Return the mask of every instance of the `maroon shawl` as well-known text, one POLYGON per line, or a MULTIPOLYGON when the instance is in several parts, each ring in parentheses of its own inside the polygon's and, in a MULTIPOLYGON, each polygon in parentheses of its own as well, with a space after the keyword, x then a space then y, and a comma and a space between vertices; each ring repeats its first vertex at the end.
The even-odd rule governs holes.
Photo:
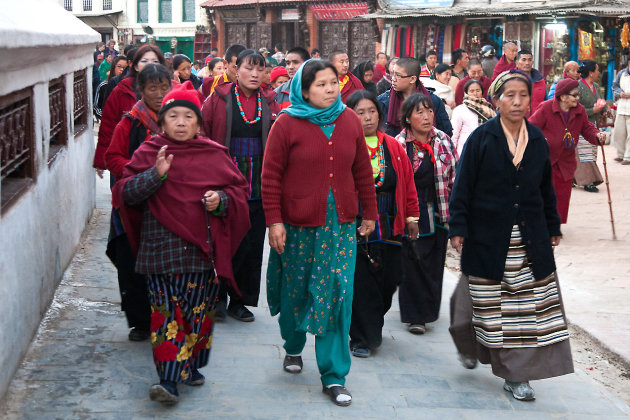
POLYGON ((113 191, 114 208, 120 208, 124 226, 133 250, 137 252, 140 235, 140 208, 126 205, 122 200, 124 186, 129 179, 153 167, 159 150, 162 146, 167 145, 166 155, 174 155, 167 178, 156 192, 148 198, 147 203, 152 214, 164 227, 185 240, 200 247, 205 254, 211 257, 211 250, 207 240, 206 216, 202 201, 205 192, 209 190, 223 190, 229 197, 228 213, 223 217, 218 217, 208 213, 211 228, 215 268, 218 275, 226 279, 238 291, 234 281, 231 259, 250 227, 248 201, 249 193, 249 184, 239 171, 229 156, 228 149, 207 138, 199 136, 184 142, 175 141, 164 134, 159 134, 144 142, 134 153, 129 163, 125 166, 122 179, 115 184, 113 191))
MULTIPOLYGON (((387 124, 390 126, 399 127, 401 126, 400 117, 401 107, 404 100, 401 93, 394 90, 393 86, 390 90, 388 111, 388 115, 387 124)), ((425 95, 430 98, 431 94, 424 86, 421 81, 418 80, 418 83, 416 88, 416 92, 421 93, 425 95)))

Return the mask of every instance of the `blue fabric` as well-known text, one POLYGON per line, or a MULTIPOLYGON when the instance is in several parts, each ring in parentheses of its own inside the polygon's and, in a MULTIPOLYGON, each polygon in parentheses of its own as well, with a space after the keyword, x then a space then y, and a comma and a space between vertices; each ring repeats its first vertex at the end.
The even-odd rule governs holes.
POLYGON ((302 73, 304 66, 311 60, 306 60, 296 73, 290 84, 290 93, 289 98, 291 105, 287 108, 281 111, 281 113, 286 113, 291 116, 308 120, 313 123, 321 126, 330 124, 335 121, 340 114, 347 106, 342 103, 340 93, 334 103, 328 107, 323 109, 314 107, 307 102, 303 97, 302 92, 302 73))

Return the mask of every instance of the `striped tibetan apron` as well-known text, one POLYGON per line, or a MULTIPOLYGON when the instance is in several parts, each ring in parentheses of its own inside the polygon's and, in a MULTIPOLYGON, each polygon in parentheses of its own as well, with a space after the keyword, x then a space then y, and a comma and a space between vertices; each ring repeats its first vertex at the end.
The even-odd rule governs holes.
POLYGON ((473 325, 478 342, 489 348, 527 348, 547 346, 569 338, 566 321, 563 315, 555 272, 540 281, 534 278, 518 226, 513 225, 503 280, 499 283, 491 280, 470 276, 469 284, 473 305, 473 325))

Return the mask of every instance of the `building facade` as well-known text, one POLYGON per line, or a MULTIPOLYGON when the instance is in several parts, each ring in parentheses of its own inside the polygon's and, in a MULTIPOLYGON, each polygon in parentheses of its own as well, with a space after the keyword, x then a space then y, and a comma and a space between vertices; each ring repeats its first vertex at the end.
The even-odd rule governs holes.
POLYGON ((209 35, 205 37, 199 35, 207 34, 208 21, 204 10, 200 6, 201 0, 58 0, 65 8, 101 34, 103 42, 114 38, 119 48, 132 44, 138 44, 147 42, 156 44, 164 52, 184 53, 192 59, 194 54, 196 37, 198 45, 200 39, 208 38, 206 42, 209 47, 209 35))
POLYGON ((4 394, 13 374, 21 361, 61 278, 74 253, 84 228, 90 218, 95 201, 95 174, 91 164, 94 151, 91 80, 94 44, 100 39, 99 34, 65 11, 55 2, 40 0, 23 0, 3 3, 3 12, 0 16, 0 35, 4 41, 0 53, 0 243, 0 306, 3 310, 0 332, 0 342, 11 343, 0 348, 0 397, 4 394))
POLYGON ((296 46, 304 47, 310 51, 315 48, 320 49, 324 57, 335 50, 347 51, 352 66, 369 59, 373 60, 379 33, 376 24, 372 20, 361 18, 366 14, 376 10, 376 1, 356 2, 328 1, 324 0, 314 1, 310 0, 294 1, 262 0, 253 1, 237 0, 207 0, 201 6, 207 10, 210 24, 217 48, 222 52, 230 45, 239 43, 257 49, 264 47, 272 51, 276 44, 281 44, 284 51, 296 46))

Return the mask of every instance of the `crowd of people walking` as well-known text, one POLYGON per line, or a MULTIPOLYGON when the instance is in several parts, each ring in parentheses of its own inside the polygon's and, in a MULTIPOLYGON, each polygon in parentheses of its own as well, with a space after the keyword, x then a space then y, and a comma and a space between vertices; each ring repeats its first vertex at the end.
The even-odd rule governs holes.
MULTIPOLYGON (((427 51, 424 65, 417 59, 376 54, 375 60, 351 64, 346 51, 333 51, 323 60, 301 47, 257 51, 237 44, 207 57, 204 65, 180 54, 168 57, 153 45, 125 49, 124 54, 95 54, 95 77, 103 70, 103 81, 95 84, 95 115, 100 121, 94 167, 100 177, 109 170, 113 204, 107 254, 117 269, 122 304, 134 342, 150 339, 159 382, 150 387, 150 398, 169 405, 179 402, 178 384, 204 385, 202 369, 209 361, 214 323, 228 316, 243 322, 256 321, 250 308, 258 305, 263 274, 271 316, 277 315, 285 355, 281 369, 290 374, 302 373, 306 332, 315 336, 315 352, 323 391, 336 405, 349 406, 353 398, 345 383, 353 357, 378 357, 384 320, 397 290, 401 320, 411 334, 424 335, 439 316, 448 241, 461 255, 462 276, 451 299, 450 330, 462 365, 472 370, 479 362, 491 365, 493 373, 504 380, 503 388, 519 400, 535 399, 529 381, 573 372, 566 320, 553 253, 562 236, 560 226, 567 221, 572 185, 577 184, 592 192, 601 181, 596 162, 597 146, 605 140, 597 127, 599 117, 608 113, 597 83, 599 70, 595 62, 566 63, 564 77, 547 93, 544 79, 533 66, 533 54, 507 42, 499 59, 487 48, 478 60, 462 49, 453 52, 453 63, 439 63, 436 51, 427 51), (265 235, 271 249, 266 273, 262 272, 265 235)), ((615 79, 615 94, 620 100, 615 136, 620 163, 630 163, 630 76, 626 68, 615 79)))

